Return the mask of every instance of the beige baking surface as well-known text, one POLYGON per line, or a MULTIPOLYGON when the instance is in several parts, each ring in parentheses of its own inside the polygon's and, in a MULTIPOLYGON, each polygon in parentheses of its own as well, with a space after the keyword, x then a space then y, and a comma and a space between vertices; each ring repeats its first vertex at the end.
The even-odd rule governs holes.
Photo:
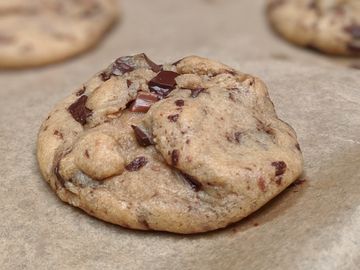
POLYGON ((101 47, 90 53, 66 63, 34 70, 0 72, 0 269, 222 269, 359 269, 360 265, 360 71, 336 65, 323 56, 296 48, 279 39, 270 32, 262 16, 262 0, 245 0, 209 1, 191 0, 123 0, 124 18, 101 47), (156 61, 174 60, 187 54, 197 54, 216 59, 263 78, 268 85, 279 115, 297 130, 306 161, 306 184, 291 188, 249 218, 224 230, 193 236, 182 236, 164 233, 131 231, 105 223, 61 202, 41 178, 35 158, 35 144, 38 128, 53 105, 117 56, 130 54, 144 51, 156 61))

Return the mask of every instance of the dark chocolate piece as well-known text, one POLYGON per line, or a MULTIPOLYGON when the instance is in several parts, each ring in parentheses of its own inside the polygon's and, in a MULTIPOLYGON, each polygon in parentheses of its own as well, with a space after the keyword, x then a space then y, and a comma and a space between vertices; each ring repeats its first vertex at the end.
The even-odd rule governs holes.
POLYGON ((180 151, 176 149, 174 149, 171 154, 171 161, 173 166, 176 166, 178 163, 179 159, 180 151))
POLYGON ((102 81, 106 81, 110 79, 111 77, 111 73, 107 71, 103 71, 105 72, 100 73, 100 75, 99 75, 102 81))
POLYGON ((170 71, 162 71, 148 83, 150 91, 153 92, 159 96, 163 98, 167 96, 176 86, 176 83, 175 78, 181 74, 178 74, 178 73, 170 71))
POLYGON ((162 69, 162 65, 158 65, 148 58, 148 57, 144 52, 142 55, 147 63, 151 69, 152 71, 156 72, 156 73, 161 71, 162 69))
POLYGON ((91 116, 92 115, 92 111, 86 107, 86 102, 88 98, 86 95, 83 95, 76 101, 68 107, 68 110, 69 112, 76 121, 83 125, 85 125, 87 121, 87 117, 91 116))
POLYGON ((134 125, 131 125, 131 126, 133 130, 137 141, 141 146, 146 147, 153 144, 153 142, 151 138, 140 128, 134 125))
POLYGON ((175 115, 170 115, 166 118, 170 119, 168 120, 172 122, 176 122, 178 119, 179 118, 179 114, 173 114, 175 115))
POLYGON ((283 161, 274 161, 276 162, 272 162, 271 165, 275 167, 275 174, 276 176, 283 175, 285 173, 287 166, 285 162, 283 161))
POLYGON ((159 100, 157 96, 151 93, 141 91, 141 92, 138 93, 136 98, 134 102, 130 104, 129 110, 132 112, 140 112, 145 113, 149 110, 151 106, 159 100))
POLYGON ((117 59, 116 59, 112 66, 112 74, 118 76, 132 71, 136 68, 132 66, 131 65, 127 59, 129 58, 125 57, 121 57, 117 59))
POLYGON ((184 100, 183 100, 179 99, 181 100, 177 100, 176 99, 175 104, 180 107, 184 106, 184 100))
POLYGON ((125 166, 126 170, 131 171, 137 171, 139 170, 148 163, 147 159, 145 157, 141 156, 136 158, 132 161, 132 162, 125 166))
POLYGON ((196 192, 200 191, 202 187, 202 185, 198 180, 191 176, 185 173, 181 172, 181 174, 186 181, 187 182, 189 183, 192 189, 196 192))

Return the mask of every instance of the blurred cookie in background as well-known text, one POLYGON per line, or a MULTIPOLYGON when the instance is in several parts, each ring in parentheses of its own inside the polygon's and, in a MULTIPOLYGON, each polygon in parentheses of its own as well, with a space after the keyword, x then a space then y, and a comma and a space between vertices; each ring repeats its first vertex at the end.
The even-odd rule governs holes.
POLYGON ((348 56, 360 56, 360 0, 268 0, 267 7, 267 15, 270 22, 274 29, 282 36, 286 39, 298 45, 306 47, 330 54, 348 56))
POLYGON ((114 0, 34 0, 30 1, 18 0, 2 0, 0 3, 0 68, 21 68, 48 64, 60 61, 79 54, 96 45, 116 20, 118 16, 118 9, 114 0))

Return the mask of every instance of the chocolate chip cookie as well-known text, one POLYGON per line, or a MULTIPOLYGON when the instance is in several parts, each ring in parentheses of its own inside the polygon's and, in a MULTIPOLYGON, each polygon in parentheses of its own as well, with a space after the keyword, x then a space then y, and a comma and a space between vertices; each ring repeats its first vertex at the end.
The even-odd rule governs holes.
POLYGON ((360 0, 268 0, 267 13, 270 22, 275 30, 286 39, 296 44, 321 51, 329 54, 351 56, 360 56, 360 0))
POLYGON ((48 64, 62 60, 78 54, 88 49, 97 43, 116 19, 118 15, 116 4, 113 0, 68 0, 64 1, 54 0, 33 0, 29 1, 21 0, 2 0, 0 3, 0 68, 20 68, 48 64))
POLYGON ((195 56, 186 57, 174 63, 158 65, 143 54, 133 56, 120 57, 107 68, 97 74, 54 108, 42 125, 39 133, 37 153, 39 165, 43 176, 62 200, 82 209, 92 216, 124 227, 145 230, 159 230, 186 234, 202 232, 218 229, 240 220, 255 211, 283 190, 301 174, 303 167, 302 155, 294 130, 278 118, 265 86, 260 79, 237 71, 218 62, 195 56))

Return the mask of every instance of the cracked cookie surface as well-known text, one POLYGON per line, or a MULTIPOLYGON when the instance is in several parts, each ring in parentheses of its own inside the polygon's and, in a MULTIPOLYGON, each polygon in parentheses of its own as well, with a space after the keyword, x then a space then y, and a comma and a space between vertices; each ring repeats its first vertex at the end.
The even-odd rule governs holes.
POLYGON ((360 56, 360 1, 356 0, 268 0, 267 11, 268 18, 274 29, 281 35, 288 40, 298 45, 310 48, 330 54, 350 56, 360 56))
POLYGON ((60 61, 83 52, 96 44, 114 22, 118 15, 116 3, 112 0, 68 0, 64 1, 56 0, 33 0, 29 1, 19 0, 3 0, 0 4, 0 68, 21 68, 42 65, 60 61))
POLYGON ((107 68, 97 74, 54 108, 39 131, 37 156, 42 174, 61 199, 100 219, 129 228, 145 230, 157 230, 181 233, 196 233, 218 229, 240 220, 255 211, 283 190, 301 174, 303 166, 302 156, 295 132, 288 124, 278 119, 264 83, 260 79, 237 71, 223 64, 200 57, 190 56, 171 64, 157 65, 144 54, 120 57, 107 68))

